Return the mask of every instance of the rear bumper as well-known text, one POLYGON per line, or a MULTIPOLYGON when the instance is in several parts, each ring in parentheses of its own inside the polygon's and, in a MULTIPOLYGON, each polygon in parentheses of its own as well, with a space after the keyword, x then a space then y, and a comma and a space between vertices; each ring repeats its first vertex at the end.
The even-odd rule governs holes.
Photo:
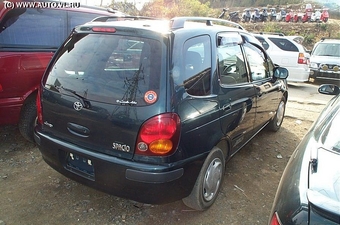
POLYGON ((340 71, 335 72, 333 71, 327 71, 316 69, 311 69, 310 72, 310 77, 316 79, 321 79, 336 80, 340 80, 340 71))
POLYGON ((64 142, 42 133, 36 129, 35 132, 35 139, 41 152, 42 156, 46 163, 59 172, 69 178, 93 188, 103 191, 110 194, 140 202, 152 204, 159 204, 171 202, 182 199, 190 194, 202 165, 206 155, 202 155, 193 159, 183 161, 170 164, 160 165, 147 164, 119 158, 88 150, 69 143, 64 142), (74 166, 70 167, 68 162, 70 153, 74 156, 87 160, 91 166, 91 171, 80 170, 74 166))
POLYGON ((288 69, 289 75, 287 79, 288 82, 307 82, 309 80, 310 72, 310 71, 307 65, 299 67, 285 67, 288 69))

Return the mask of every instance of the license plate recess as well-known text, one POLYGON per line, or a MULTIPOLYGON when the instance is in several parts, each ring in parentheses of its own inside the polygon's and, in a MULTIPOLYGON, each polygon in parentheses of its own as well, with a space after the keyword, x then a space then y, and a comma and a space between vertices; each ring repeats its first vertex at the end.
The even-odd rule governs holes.
POLYGON ((95 177, 94 172, 94 167, 92 163, 92 160, 78 155, 73 153, 68 153, 67 156, 66 165, 66 169, 83 177, 87 178, 91 180, 94 180, 95 177))

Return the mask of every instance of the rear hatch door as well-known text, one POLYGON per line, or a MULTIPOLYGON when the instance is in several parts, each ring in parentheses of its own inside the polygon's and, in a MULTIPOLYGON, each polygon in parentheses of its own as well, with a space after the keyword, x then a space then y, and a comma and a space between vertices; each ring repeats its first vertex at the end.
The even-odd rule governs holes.
POLYGON ((79 146, 89 150, 126 158, 132 158, 139 128, 144 121, 154 115, 164 112, 165 108, 165 101, 161 101, 159 96, 165 96, 165 90, 160 88, 161 78, 160 74, 164 67, 162 60, 162 49, 164 45, 158 40, 148 38, 113 34, 74 34, 72 38, 65 42, 64 47, 59 50, 49 66, 43 80, 42 102, 44 130, 56 138, 79 146))

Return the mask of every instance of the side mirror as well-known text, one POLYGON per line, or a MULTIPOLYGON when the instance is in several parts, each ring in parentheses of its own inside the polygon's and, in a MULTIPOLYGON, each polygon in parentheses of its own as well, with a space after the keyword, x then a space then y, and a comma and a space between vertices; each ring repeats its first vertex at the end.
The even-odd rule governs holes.
POLYGON ((288 77, 289 73, 287 69, 282 67, 276 67, 274 70, 274 77, 277 78, 282 79, 286 79, 288 77))
POLYGON ((338 86, 331 84, 324 84, 320 86, 318 90, 319 93, 329 95, 336 95, 340 94, 340 90, 338 86))

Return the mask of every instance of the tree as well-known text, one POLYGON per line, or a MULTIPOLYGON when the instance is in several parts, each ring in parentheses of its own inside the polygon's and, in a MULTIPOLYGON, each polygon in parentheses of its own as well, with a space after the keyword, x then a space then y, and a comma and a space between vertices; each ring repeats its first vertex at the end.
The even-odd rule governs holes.
POLYGON ((124 13, 129 15, 138 16, 139 14, 139 12, 134 4, 132 3, 127 2, 127 0, 124 0, 124 2, 115 2, 115 0, 112 0, 111 5, 110 3, 109 7, 112 8, 116 9, 124 13))
POLYGON ((202 3, 198 0, 176 0, 172 1, 166 0, 155 0, 145 4, 141 11, 141 15, 148 16, 164 18, 172 18, 178 16, 210 16, 214 14, 214 10, 210 8, 210 2, 202 3))

